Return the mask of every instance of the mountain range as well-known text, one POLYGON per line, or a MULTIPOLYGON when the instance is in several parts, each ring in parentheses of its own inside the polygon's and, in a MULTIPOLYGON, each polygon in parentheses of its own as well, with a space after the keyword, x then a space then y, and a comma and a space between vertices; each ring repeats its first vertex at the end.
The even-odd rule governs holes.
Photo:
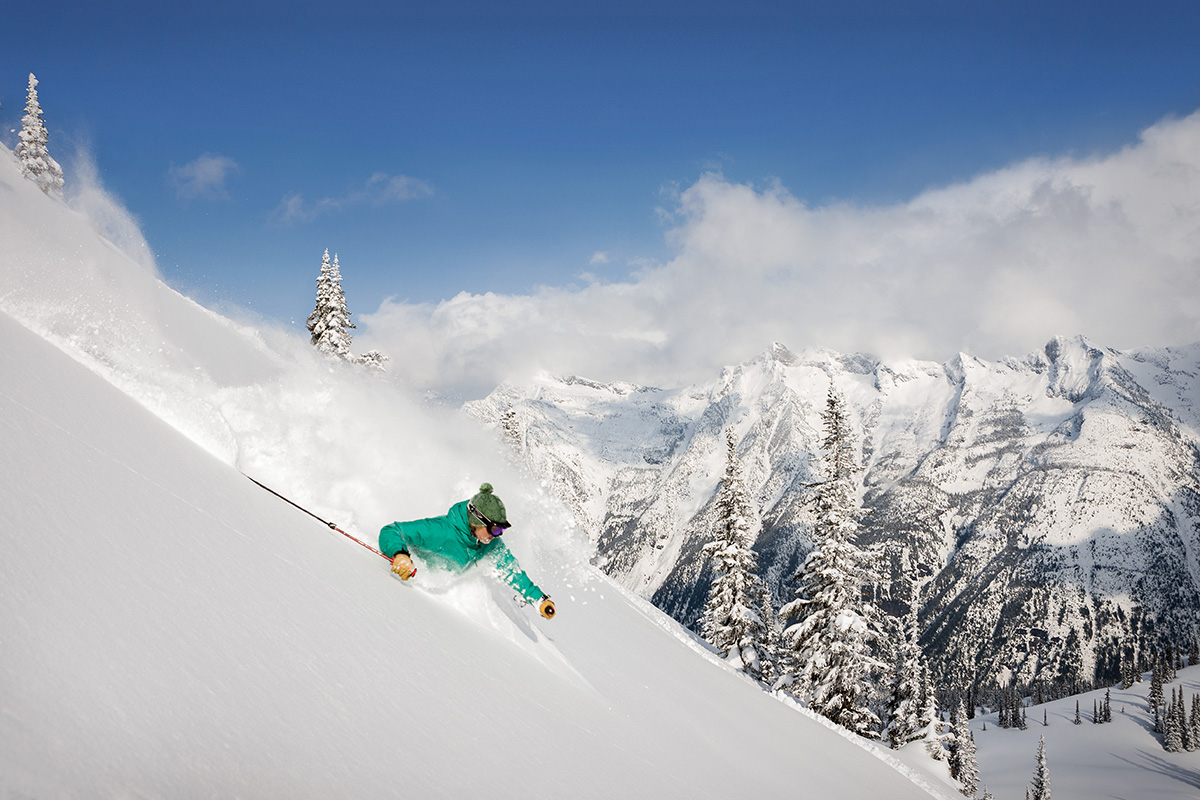
POLYGON ((1170 643, 1183 648, 1195 638, 1200 596, 1200 405, 1197 401, 1200 346, 1117 351, 1078 337, 1056 338, 1028 356, 988 362, 962 353, 947 362, 890 361, 817 349, 794 353, 778 343, 748 363, 727 368, 711 383, 671 390, 542 374, 526 386, 506 385, 465 407, 470 415, 503 431, 517 458, 566 503, 596 546, 600 564, 608 574, 694 630, 712 577, 700 551, 712 535, 715 494, 723 471, 724 432, 730 428, 761 523, 755 547, 776 605, 795 596, 794 575, 812 545, 808 501, 822 476, 820 412, 831 389, 846 399, 856 437, 863 518, 858 544, 878 554, 873 600, 896 617, 917 603, 923 648, 943 689, 1041 682, 1075 687, 1119 675, 1122 658, 1144 658, 1170 643))

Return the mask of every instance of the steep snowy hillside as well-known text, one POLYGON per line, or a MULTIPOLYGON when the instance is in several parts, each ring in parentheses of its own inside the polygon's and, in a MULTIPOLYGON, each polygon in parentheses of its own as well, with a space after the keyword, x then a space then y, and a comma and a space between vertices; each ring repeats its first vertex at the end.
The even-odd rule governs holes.
POLYGON ((747 791, 763 797, 791 797, 800 784, 826 797, 926 797, 925 781, 735 675, 671 621, 594 570, 560 503, 505 466, 485 437, 463 429, 463 418, 422 409, 386 382, 331 367, 275 334, 240 330, 176 294, 88 228, 88 218, 45 197, 0 158, 0 306, 21 315, 0 314, 0 517, 4 519, 0 583, 0 795, 7 797, 110 796, 367 797, 723 797, 747 791), (487 477, 501 489, 517 526, 506 535, 512 549, 559 605, 556 620, 544 622, 483 573, 456 578, 423 569, 414 585, 397 582, 382 560, 253 485, 234 466, 246 469, 368 540, 384 521, 440 513, 487 477))
POLYGON ((989 363, 962 354, 945 365, 921 362, 890 363, 818 350, 797 355, 777 344, 755 361, 729 369, 712 384, 673 391, 544 376, 528 387, 505 386, 467 409, 479 419, 505 429, 524 462, 569 504, 597 546, 607 572, 690 626, 698 618, 710 575, 699 553, 711 530, 712 501, 721 473, 722 430, 734 427, 747 483, 756 498, 764 527, 756 547, 776 597, 791 597, 790 579, 809 544, 804 504, 819 473, 820 410, 831 384, 848 399, 861 446, 863 500, 869 511, 860 541, 884 554, 883 604, 900 612, 918 589, 926 649, 945 685, 961 687, 1037 678, 1067 683, 1117 675, 1121 647, 1144 650, 1162 634, 1190 643, 1200 605, 1200 462, 1197 449, 1196 375, 1200 374, 1200 347, 1118 353, 1079 339, 1055 339, 1033 356, 989 363))
MULTIPOLYGON (((826 797, 921 797, 927 794, 880 759, 732 674, 651 609, 587 571, 548 570, 561 613, 551 624, 540 620, 482 577, 400 584, 385 562, 268 495, 8 318, 0 315, 0 429, 5 558, 0 561, 0 633, 6 645, 0 675, 0 795, 23 796, 468 797, 722 797, 749 790, 759 796, 791 797, 799 781, 826 797)), ((517 550, 528 545, 514 529, 517 550)))

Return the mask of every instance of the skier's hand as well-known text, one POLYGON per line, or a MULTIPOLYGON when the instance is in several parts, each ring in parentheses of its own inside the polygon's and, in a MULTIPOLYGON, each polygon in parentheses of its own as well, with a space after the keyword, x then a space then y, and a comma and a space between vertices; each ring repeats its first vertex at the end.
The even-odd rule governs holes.
POLYGON ((392 560, 392 564, 391 571, 401 578, 401 580, 407 580, 415 574, 416 570, 409 555, 399 551, 392 560))
POLYGON ((551 619, 555 616, 556 612, 554 603, 548 596, 544 596, 539 606, 539 611, 544 618, 551 619))

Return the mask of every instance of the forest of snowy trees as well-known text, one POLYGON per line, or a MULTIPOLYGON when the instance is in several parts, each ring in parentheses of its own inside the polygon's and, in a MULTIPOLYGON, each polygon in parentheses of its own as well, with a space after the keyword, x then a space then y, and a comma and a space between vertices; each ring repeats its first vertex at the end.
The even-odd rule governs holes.
MULTIPOLYGON (((776 611, 758 569, 754 544, 761 525, 745 487, 732 428, 725 433, 725 471, 714 502, 713 537, 702 551, 713 573, 700 626, 703 636, 727 662, 770 690, 787 692, 812 710, 865 738, 878 739, 893 749, 921 741, 930 757, 944 762, 964 795, 975 798, 981 789, 975 742, 969 723, 979 709, 998 712, 999 726, 1027 728, 1030 707, 1096 686, 1082 681, 1043 681, 1027 686, 1013 684, 988 690, 972 685, 936 691, 920 643, 919 588, 915 579, 904 618, 890 617, 872 602, 871 585, 877 580, 873 555, 857 546, 856 535, 864 511, 858 502, 856 447, 843 399, 831 387, 822 413, 821 476, 808 503, 813 546, 794 577, 796 596, 776 611)), ((1200 694, 1190 698, 1163 688, 1186 662, 1180 650, 1169 644, 1156 651, 1141 638, 1136 646, 1120 648, 1119 671, 1126 689, 1151 671, 1150 706, 1163 748, 1170 752, 1200 749, 1200 694)), ((1048 800, 1052 796, 1044 739, 1039 745, 1029 796, 1048 800)), ((1091 711, 1091 723, 1112 722, 1108 692, 1091 711)), ((505 430, 515 443, 521 437, 510 407, 505 430)), ((1200 663, 1200 644, 1193 640, 1190 664, 1200 663)), ((1077 707, 1076 725, 1084 720, 1077 707)))

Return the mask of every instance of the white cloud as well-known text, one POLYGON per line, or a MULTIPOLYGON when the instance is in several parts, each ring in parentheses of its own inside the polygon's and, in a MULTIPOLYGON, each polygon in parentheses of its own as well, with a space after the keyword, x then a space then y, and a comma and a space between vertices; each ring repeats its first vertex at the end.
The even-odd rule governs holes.
POLYGON ((669 385, 710 377, 723 365, 748 359, 778 340, 794 349, 817 346, 884 356, 947 359, 960 349, 989 359, 1031 352, 1056 334, 1085 334, 1098 344, 1120 348, 1200 341, 1200 112, 1185 119, 1160 122, 1120 152, 1084 159, 1034 159, 884 208, 838 204, 810 207, 779 185, 757 188, 706 175, 678 195, 668 238, 676 253, 666 264, 647 266, 624 283, 587 286, 578 290, 544 289, 531 296, 461 295, 434 306, 387 302, 363 319, 376 343, 396 359, 395 369, 426 389, 478 394, 504 379, 520 379, 536 369, 669 385))
POLYGON ((389 203, 422 198, 434 194, 432 185, 420 179, 402 175, 391 176, 378 171, 372 175, 361 188, 336 197, 326 197, 309 203, 298 193, 286 195, 272 213, 271 218, 276 222, 282 224, 307 223, 324 214, 361 206, 379 206, 389 203))
POLYGON ((178 197, 183 200, 203 199, 212 200, 228 200, 229 196, 226 186, 226 180, 231 175, 240 173, 241 169, 232 158, 213 153, 207 153, 182 166, 170 165, 168 175, 178 197))
POLYGON ((601 265, 610 263, 610 256, 608 252, 602 251, 596 251, 591 257, 589 263, 592 265, 601 265))

